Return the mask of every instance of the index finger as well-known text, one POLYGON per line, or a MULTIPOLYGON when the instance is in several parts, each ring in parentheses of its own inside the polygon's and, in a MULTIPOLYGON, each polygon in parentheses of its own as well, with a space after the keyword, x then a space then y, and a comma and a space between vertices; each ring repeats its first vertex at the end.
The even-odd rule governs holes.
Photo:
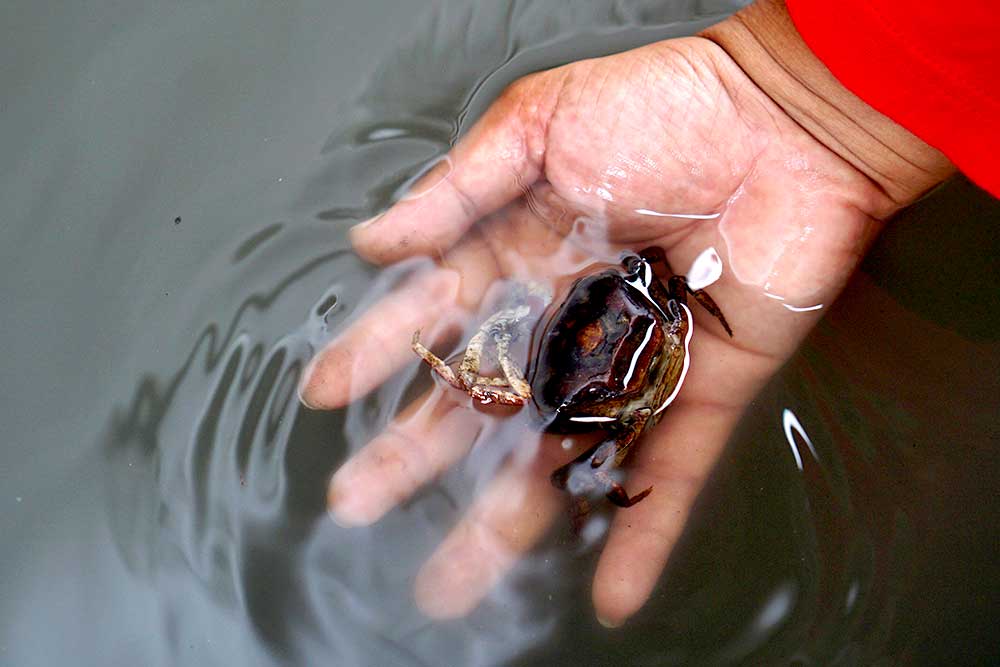
POLYGON ((441 162, 416 184, 407 196, 382 215, 354 227, 350 234, 356 251, 367 260, 382 264, 392 263, 411 256, 438 254, 450 247, 480 218, 495 211, 518 196, 540 177, 544 156, 544 117, 554 101, 553 86, 542 86, 537 75, 520 80, 508 88, 441 162))

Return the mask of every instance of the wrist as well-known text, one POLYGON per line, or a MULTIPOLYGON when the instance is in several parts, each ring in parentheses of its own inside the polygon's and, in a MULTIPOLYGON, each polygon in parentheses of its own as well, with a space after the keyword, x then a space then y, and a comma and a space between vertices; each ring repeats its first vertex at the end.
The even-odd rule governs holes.
POLYGON ((795 121, 822 144, 869 177, 899 207, 906 206, 954 172, 954 168, 944 155, 901 126, 871 107, 843 86, 811 51, 797 31, 782 0, 759 0, 731 17, 709 28, 701 35, 719 45, 763 91, 795 121))

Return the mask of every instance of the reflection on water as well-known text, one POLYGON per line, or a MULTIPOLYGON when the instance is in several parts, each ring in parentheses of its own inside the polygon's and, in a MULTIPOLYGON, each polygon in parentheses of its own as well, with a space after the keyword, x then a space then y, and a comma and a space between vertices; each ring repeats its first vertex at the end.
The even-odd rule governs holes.
MULTIPOLYGON (((899 228, 879 244, 867 271, 904 290, 893 295, 860 276, 796 357, 754 402, 697 506, 683 538, 646 609, 619 631, 604 630, 594 618, 589 592, 603 516, 577 541, 560 525, 466 619, 432 623, 417 610, 412 591, 417 571, 517 443, 517 420, 484 420, 467 459, 370 528, 341 528, 326 516, 326 486, 332 472, 430 383, 417 362, 345 410, 323 413, 301 408, 295 392, 302 369, 318 347, 391 288, 427 266, 414 262, 376 273, 346 250, 345 227, 379 213, 430 167, 508 81, 541 67, 696 31, 733 7, 728 2, 439 2, 386 54, 358 94, 342 102, 328 133, 306 138, 315 151, 282 172, 282 194, 239 181, 241 156, 234 156, 200 187, 184 174, 176 190, 193 193, 176 226, 174 212, 162 218, 179 233, 198 225, 198 211, 221 211, 245 223, 204 235, 197 262, 141 266, 141 280, 168 285, 177 302, 153 301, 143 316, 121 317, 140 362, 114 368, 126 387, 112 412, 74 418, 32 475, 42 480, 88 423, 101 419, 98 455, 105 501, 82 496, 94 516, 106 514, 115 551, 144 593, 128 588, 105 569, 90 573, 62 567, 27 576, 3 606, 6 631, 0 651, 37 665, 39 632, 60 646, 59 626, 24 633, 27 621, 38 627, 50 585, 70 596, 81 580, 134 598, 153 592, 148 617, 111 606, 108 627, 137 627, 135 645, 116 654, 112 632, 64 644, 81 664, 107 664, 109 655, 142 664, 607 664, 873 664, 879 657, 902 663, 950 652, 937 636, 972 636, 994 609, 959 590, 995 584, 995 575, 968 573, 992 567, 988 528, 996 506, 985 494, 995 479, 997 368, 996 307, 965 296, 984 285, 943 286, 937 276, 967 276, 954 262, 915 278, 890 258, 944 250, 899 228), (259 645, 236 656, 238 628, 259 645), (281 196, 291 200, 277 212, 268 204, 281 196)), ((111 225, 140 225, 129 206, 120 203, 94 233, 113 238, 111 225)), ((694 271, 706 286, 724 269, 717 252, 708 252, 694 271)), ((17 546, 5 546, 4 561, 31 572, 17 546)), ((112 197, 136 187, 129 179, 102 184, 112 197)), ((945 202, 976 200, 960 182, 945 202)), ((62 544, 81 529, 57 527, 51 543, 62 544)), ((127 57, 128 39, 109 46, 110 60, 127 57)), ((163 35, 193 18, 186 14, 163 24, 163 35)), ((159 176, 144 172, 140 186, 150 188, 159 176)), ((223 58, 202 67, 240 68, 223 58)), ((996 273, 979 277, 995 293, 996 273)), ((122 270, 136 271, 129 255, 120 260, 122 270)), ((967 226, 983 211, 962 211, 967 226)), ((823 306, 783 303, 791 310, 823 306)), ((641 210, 653 217, 684 214, 641 210)), ((141 21, 142 35, 159 30, 141 21)))

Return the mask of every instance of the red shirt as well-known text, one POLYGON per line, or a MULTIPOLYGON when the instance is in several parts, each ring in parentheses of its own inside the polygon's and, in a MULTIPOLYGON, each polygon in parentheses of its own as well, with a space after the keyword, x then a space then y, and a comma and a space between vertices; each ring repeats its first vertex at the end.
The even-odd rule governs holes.
POLYGON ((843 85, 875 108, 944 153, 967 177, 1000 198, 1000 4, 993 0, 960 0, 953 2, 933 0, 786 0, 790 16, 806 43, 843 85))

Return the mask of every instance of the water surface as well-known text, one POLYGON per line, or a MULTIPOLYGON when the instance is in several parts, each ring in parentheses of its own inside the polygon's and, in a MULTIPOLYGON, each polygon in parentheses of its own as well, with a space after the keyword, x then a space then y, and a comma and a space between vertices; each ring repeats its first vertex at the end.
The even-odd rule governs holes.
POLYGON ((464 464, 370 529, 340 529, 323 512, 329 474, 396 412, 418 371, 417 364, 370 399, 332 414, 303 410, 293 389, 312 351, 401 276, 367 266, 349 251, 345 229, 381 210, 462 133, 506 84, 530 71, 700 30, 738 2, 377 2, 9 3, 1 10, 0 269, 2 416, 0 588, 0 665, 550 664, 751 665, 989 664, 1000 657, 992 621, 996 617, 998 348, 997 203, 959 178, 901 215, 877 243, 861 271, 803 348, 754 403, 726 451, 650 604, 621 631, 605 631, 594 620, 588 591, 598 552, 577 545, 559 528, 468 619, 435 624, 419 615, 410 592, 416 571, 466 505, 483 471, 464 464))

